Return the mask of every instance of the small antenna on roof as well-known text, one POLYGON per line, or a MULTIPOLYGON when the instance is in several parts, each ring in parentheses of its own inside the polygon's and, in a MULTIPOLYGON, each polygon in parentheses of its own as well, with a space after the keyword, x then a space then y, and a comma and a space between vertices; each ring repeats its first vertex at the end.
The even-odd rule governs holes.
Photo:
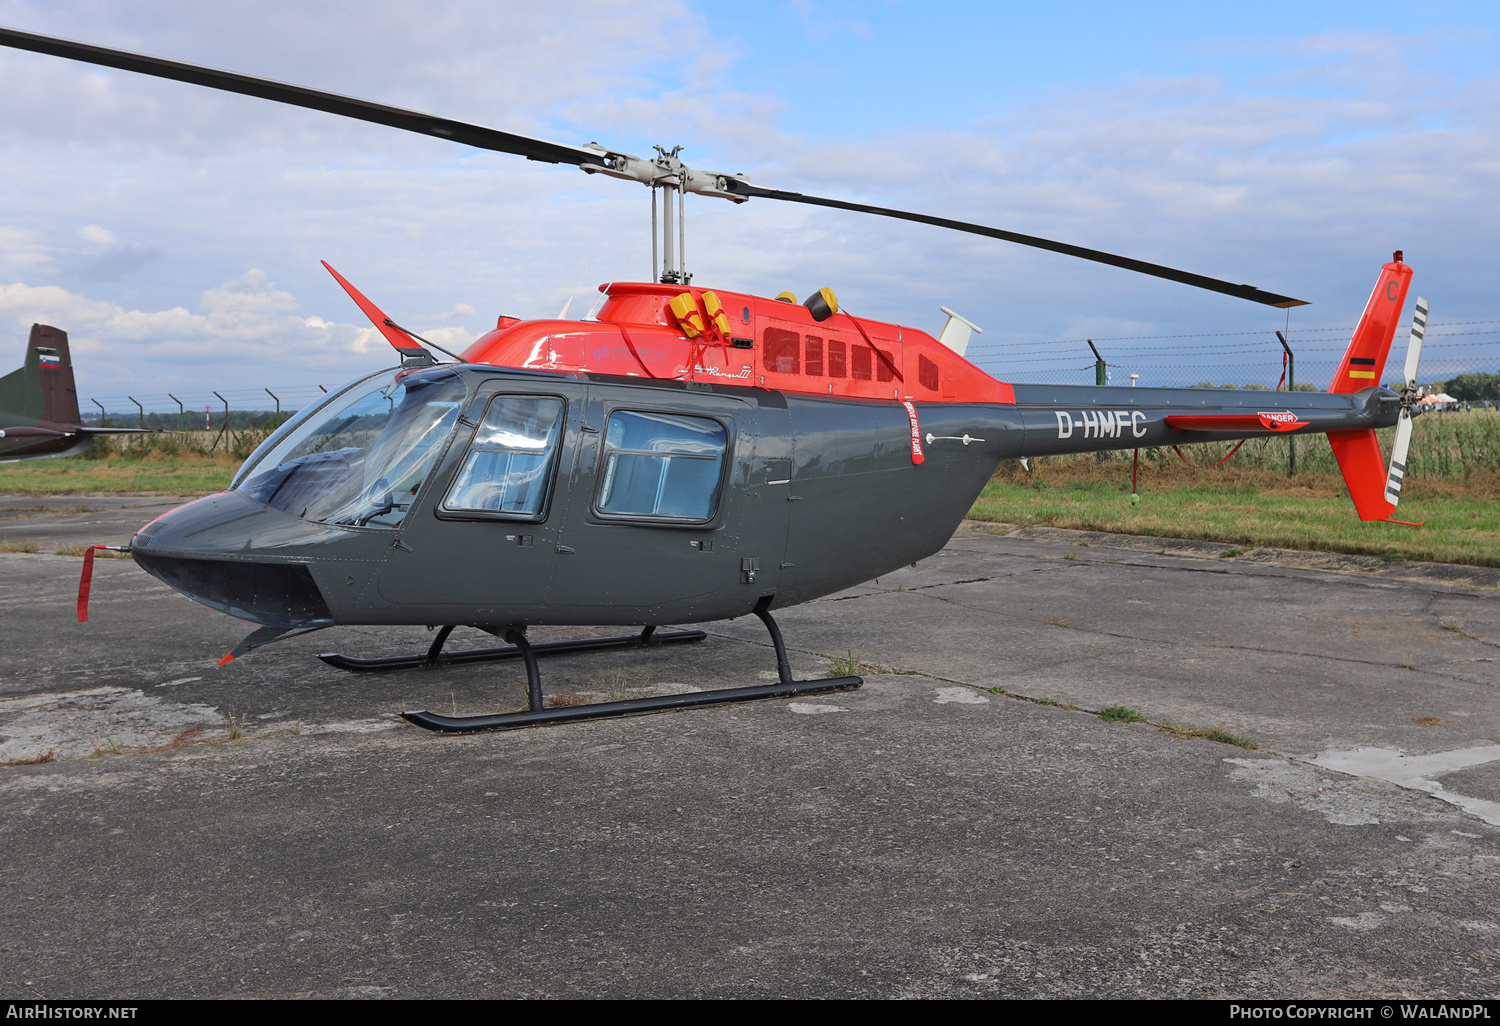
POLYGON ((601 295, 582 320, 593 320, 596 312, 607 299, 610 290, 617 281, 632 258, 628 256, 608 284, 601 291, 601 295))
POLYGON ((567 319, 573 300, 576 294, 589 270, 589 266, 587 264, 579 279, 556 319, 567 319))

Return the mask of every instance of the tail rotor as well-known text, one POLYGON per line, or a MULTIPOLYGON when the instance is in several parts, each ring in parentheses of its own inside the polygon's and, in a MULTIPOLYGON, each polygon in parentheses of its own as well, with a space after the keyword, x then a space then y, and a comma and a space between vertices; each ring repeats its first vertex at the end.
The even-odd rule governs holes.
POLYGON ((1394 444, 1392 449, 1385 495, 1386 501, 1395 506, 1398 502, 1404 478, 1408 452, 1412 433, 1412 411, 1418 395, 1417 378, 1423 341, 1428 318, 1428 304, 1424 298, 1418 297, 1416 304, 1404 370, 1404 380, 1401 392, 1401 407, 1394 444))

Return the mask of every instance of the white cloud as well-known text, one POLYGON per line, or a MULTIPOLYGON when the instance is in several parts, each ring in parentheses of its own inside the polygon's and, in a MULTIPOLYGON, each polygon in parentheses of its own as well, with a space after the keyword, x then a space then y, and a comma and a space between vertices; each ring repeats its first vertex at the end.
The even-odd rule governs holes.
MULTIPOLYGON (((52 286, 0 285, 0 316, 22 330, 37 322, 66 327, 81 388, 86 391, 159 393, 185 382, 199 388, 260 386, 311 380, 341 380, 391 361, 389 345, 373 327, 298 316, 299 301, 289 293, 275 287, 262 270, 253 270, 202 293, 197 312, 181 307, 159 310, 130 309, 52 286), (110 367, 149 369, 144 373, 107 374, 110 367)), ((446 337, 465 345, 474 337, 458 327, 438 329, 446 337)))
POLYGON ((99 225, 90 224, 80 229, 79 236, 86 241, 98 244, 111 246, 118 245, 118 239, 113 233, 99 225))

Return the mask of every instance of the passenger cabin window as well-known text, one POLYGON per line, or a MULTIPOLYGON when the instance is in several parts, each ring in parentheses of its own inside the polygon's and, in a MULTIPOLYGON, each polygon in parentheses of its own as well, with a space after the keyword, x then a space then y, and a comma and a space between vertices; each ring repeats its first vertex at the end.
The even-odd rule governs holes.
POLYGON ((596 508, 603 515, 708 521, 716 512, 728 435, 723 424, 710 418, 617 410, 610 415, 605 435, 604 468, 596 508))
POLYGON ((763 366, 766 371, 778 373, 797 374, 799 361, 799 337, 796 332, 768 326, 763 334, 763 366))
POLYGON ((894 378, 894 373, 892 369, 894 365, 894 359, 890 351, 879 350, 878 354, 872 354, 876 368, 878 382, 891 382, 894 378))
POLYGON ((494 514, 507 519, 542 520, 556 453, 564 403, 558 398, 504 395, 492 400, 442 508, 449 512, 494 514))

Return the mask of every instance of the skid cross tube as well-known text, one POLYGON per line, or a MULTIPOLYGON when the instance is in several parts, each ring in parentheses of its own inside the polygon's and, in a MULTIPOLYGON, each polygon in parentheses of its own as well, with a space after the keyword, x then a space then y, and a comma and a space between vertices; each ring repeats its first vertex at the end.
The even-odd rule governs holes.
MULTIPOLYGON (((370 672, 493 661, 525 657, 521 650, 513 645, 496 648, 460 651, 443 655, 442 649, 456 625, 447 625, 441 628, 426 654, 375 658, 356 658, 337 653, 323 653, 318 657, 329 665, 351 672, 370 672)), ((707 634, 700 630, 678 631, 655 633, 655 626, 646 626, 640 634, 609 638, 594 638, 532 644, 528 646, 539 656, 572 652, 702 641, 707 634)))
MULTIPOLYGON (((804 681, 794 680, 783 638, 768 609, 770 598, 763 598, 753 610, 769 629, 776 652, 779 683, 544 709, 536 654, 546 646, 531 646, 518 629, 507 632, 506 639, 526 663, 528 679, 528 710, 503 714, 474 716, 446 716, 418 709, 401 713, 407 721, 435 732, 460 734, 502 730, 580 720, 647 714, 677 709, 857 689, 864 683, 861 676, 847 676, 804 681)), ((638 639, 608 639, 613 641, 632 640, 641 645, 651 643, 653 628, 647 627, 638 639)), ((703 631, 673 633, 703 636, 703 631)), ((671 637, 663 634, 659 641, 671 637)), ((435 641, 434 651, 441 646, 435 641)))

